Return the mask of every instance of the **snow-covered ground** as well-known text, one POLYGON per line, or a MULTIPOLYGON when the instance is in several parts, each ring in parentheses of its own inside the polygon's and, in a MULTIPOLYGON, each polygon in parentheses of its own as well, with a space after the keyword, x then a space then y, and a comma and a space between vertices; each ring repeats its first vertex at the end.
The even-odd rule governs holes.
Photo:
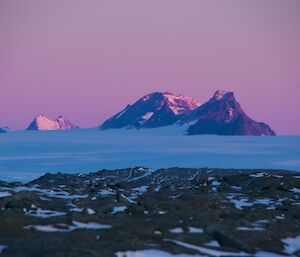
POLYGON ((152 168, 171 167, 175 166, 186 167, 248 168, 274 168, 300 171, 300 136, 253 137, 249 136, 215 136, 211 135, 193 136, 184 136, 185 127, 167 127, 163 128, 134 130, 120 129, 102 131, 95 129, 86 129, 62 131, 20 131, 0 134, 0 179, 5 180, 29 181, 47 172, 90 172, 105 168, 111 169, 138 166, 144 166, 152 168))

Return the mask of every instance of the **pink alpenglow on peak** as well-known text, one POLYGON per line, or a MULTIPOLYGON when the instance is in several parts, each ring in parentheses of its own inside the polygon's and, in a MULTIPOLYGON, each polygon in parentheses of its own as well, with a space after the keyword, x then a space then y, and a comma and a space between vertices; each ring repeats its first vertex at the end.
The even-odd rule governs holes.
POLYGON ((195 109, 200 106, 200 103, 192 98, 193 97, 179 95, 175 95, 171 93, 167 92, 166 91, 163 95, 169 108, 177 115, 185 114, 195 109))
POLYGON ((189 113, 201 105, 201 104, 192 98, 187 96, 177 95, 167 92, 155 92, 147 95, 141 98, 132 105, 129 105, 120 112, 104 122, 100 127, 100 129, 123 128, 123 127, 132 128, 151 128, 165 126, 174 124, 184 115, 189 113))
POLYGON ((27 129, 28 130, 61 130, 76 129, 80 127, 74 125, 69 121, 61 116, 60 116, 55 120, 53 120, 41 114, 38 114, 30 124, 27 129))

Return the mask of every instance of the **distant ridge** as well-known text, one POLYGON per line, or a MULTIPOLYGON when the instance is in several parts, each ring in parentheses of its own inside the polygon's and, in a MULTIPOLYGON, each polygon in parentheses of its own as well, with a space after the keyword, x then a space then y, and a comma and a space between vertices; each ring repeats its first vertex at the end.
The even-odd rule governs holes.
POLYGON ((45 115, 40 114, 38 115, 37 115, 27 128, 27 130, 61 130, 76 129, 80 127, 74 125, 69 121, 61 116, 60 115, 57 119, 53 120, 45 116, 45 115))
POLYGON ((100 127, 101 130, 116 128, 151 128, 165 126, 173 124, 179 120, 180 118, 189 113, 199 106, 201 104, 192 98, 187 96, 177 95, 167 92, 155 92, 145 96, 141 98, 132 105, 127 105, 127 107, 104 122, 100 127))
POLYGON ((101 130, 120 128, 153 128, 176 124, 177 125, 188 125, 187 134, 190 135, 204 134, 227 135, 244 135, 267 136, 274 136, 275 132, 266 124, 262 122, 257 122, 250 118, 242 109, 240 105, 235 98, 234 93, 221 90, 217 90, 211 99, 202 105, 191 97, 185 96, 178 96, 168 92, 155 92, 147 95, 141 98, 132 105, 127 105, 127 107, 104 122, 100 127, 101 130))

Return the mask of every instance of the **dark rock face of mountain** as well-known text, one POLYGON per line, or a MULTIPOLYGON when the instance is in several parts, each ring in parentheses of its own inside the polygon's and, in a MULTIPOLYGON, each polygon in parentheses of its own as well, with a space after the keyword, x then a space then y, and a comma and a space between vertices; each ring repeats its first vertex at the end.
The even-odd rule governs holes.
POLYGON ((165 126, 173 124, 179 120, 183 116, 192 111, 200 105, 199 103, 190 97, 184 96, 177 96, 167 92, 163 93, 159 92, 155 92, 147 95, 143 97, 133 104, 134 105, 129 105, 123 110, 104 122, 100 127, 102 130, 114 128, 151 128, 165 126))
POLYGON ((189 114, 183 117, 179 122, 181 124, 192 122, 196 122, 187 129, 187 134, 191 135, 200 134, 233 135, 275 136, 275 132, 266 124, 262 122, 257 122, 248 117, 242 109, 240 105, 235 98, 233 92, 217 91, 211 99, 206 103, 202 105, 189 114))

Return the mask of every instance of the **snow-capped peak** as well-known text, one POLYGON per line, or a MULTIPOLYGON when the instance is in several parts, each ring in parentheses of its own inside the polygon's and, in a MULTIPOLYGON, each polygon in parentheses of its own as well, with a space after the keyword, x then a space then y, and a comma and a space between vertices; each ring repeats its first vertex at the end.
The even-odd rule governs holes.
POLYGON ((195 109, 200 106, 200 103, 192 98, 192 97, 180 95, 175 95, 171 93, 167 92, 164 92, 163 95, 169 107, 173 112, 173 113, 177 115, 184 114, 195 109))
POLYGON ((40 114, 38 115, 37 115, 33 122, 35 122, 38 130, 54 130, 59 129, 58 123, 53 120, 52 120, 41 114, 40 114))
POLYGON ((192 111, 198 107, 201 104, 191 97, 179 95, 175 95, 169 92, 153 92, 142 97, 133 104, 128 106, 120 112, 104 122, 100 127, 102 129, 127 127, 144 128, 164 126, 175 124, 180 117, 192 111))
POLYGON ((156 92, 148 94, 141 98, 141 101, 145 102, 149 101, 154 98, 159 100, 157 107, 156 105, 157 110, 161 109, 164 105, 165 104, 170 108, 175 115, 179 115, 184 114, 191 111, 195 109, 201 105, 198 101, 194 100, 192 97, 180 95, 176 95, 166 91, 167 92, 156 92))
POLYGON ((78 127, 74 125, 67 120, 60 116, 55 120, 53 120, 49 118, 42 114, 38 114, 31 123, 27 129, 28 130, 56 130, 71 129, 78 128, 78 127))

